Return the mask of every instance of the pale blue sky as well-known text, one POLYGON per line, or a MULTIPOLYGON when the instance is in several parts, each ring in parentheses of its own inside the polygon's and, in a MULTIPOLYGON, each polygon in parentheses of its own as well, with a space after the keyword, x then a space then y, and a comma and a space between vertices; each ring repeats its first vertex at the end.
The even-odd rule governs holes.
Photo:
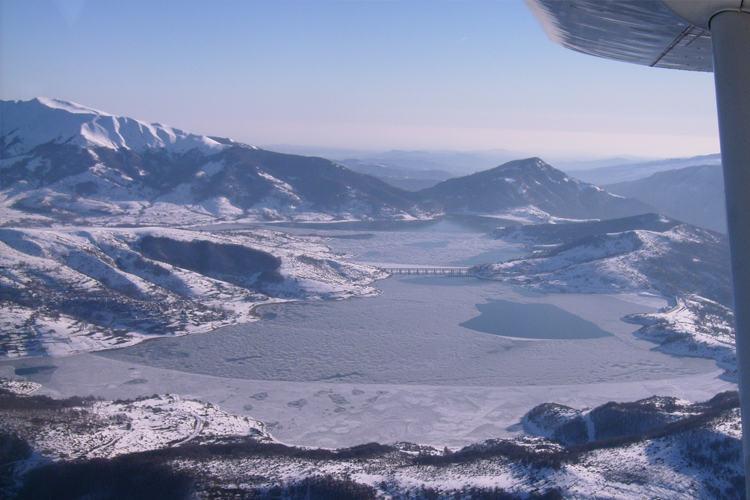
POLYGON ((252 144, 291 144, 363 149, 506 149, 540 155, 592 157, 624 154, 657 157, 689 156, 719 152, 712 74, 648 68, 594 58, 563 49, 548 40, 521 1, 268 1, 178 0, 76 1, 0 0, 0 94, 3 99, 29 99, 40 96, 69 100, 118 115, 167 124, 197 133, 226 136, 252 144))

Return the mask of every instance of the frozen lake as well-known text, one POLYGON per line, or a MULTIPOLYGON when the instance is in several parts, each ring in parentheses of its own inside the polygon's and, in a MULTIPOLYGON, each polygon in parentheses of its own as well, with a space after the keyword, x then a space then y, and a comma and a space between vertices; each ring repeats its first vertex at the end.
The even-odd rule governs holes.
POLYGON ((652 297, 562 294, 524 296, 505 284, 473 278, 416 278, 400 277, 378 282, 382 294, 373 298, 342 301, 269 305, 258 309, 265 321, 227 327, 210 333, 170 339, 156 339, 131 347, 97 354, 129 363, 220 377, 303 382, 348 382, 358 383, 497 386, 584 384, 618 381, 649 380, 702 373, 715 369, 713 361, 672 357, 653 351, 653 344, 633 338, 635 326, 618 320, 627 313, 649 311, 666 302, 652 297), (505 312, 493 309, 499 304, 506 304, 505 312), (494 323, 505 321, 505 329, 494 323), (539 315, 540 308, 547 316, 539 315))
MULTIPOLYGON (((285 442, 313 446, 346 446, 369 441, 390 442, 404 440, 441 446, 461 446, 478 440, 518 434, 520 417, 534 405, 550 400, 582 408, 614 400, 630 400, 658 394, 700 400, 736 386, 716 378, 721 372, 711 360, 672 357, 653 350, 654 344, 634 338, 635 326, 619 321, 624 314, 651 311, 666 304, 664 299, 645 294, 616 295, 536 294, 495 282, 469 278, 401 276, 376 283, 382 294, 373 298, 334 302, 283 304, 259 308, 265 321, 225 328, 215 332, 172 339, 157 339, 126 349, 54 359, 27 359, 0 363, 0 376, 18 375, 44 383, 43 393, 56 395, 93 394, 113 399, 168 392, 217 403, 230 412, 248 414, 269 424, 274 435, 285 442)), ((384 264, 467 265, 518 256, 518 250, 488 237, 478 229, 445 222, 413 226, 409 230, 389 231, 305 226, 284 229, 295 234, 332 235, 329 246, 358 260, 384 264)))

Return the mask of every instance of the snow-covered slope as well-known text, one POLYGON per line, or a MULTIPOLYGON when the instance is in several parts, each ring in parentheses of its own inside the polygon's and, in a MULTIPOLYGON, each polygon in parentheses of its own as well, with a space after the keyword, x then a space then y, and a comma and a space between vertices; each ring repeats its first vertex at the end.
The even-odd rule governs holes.
POLYGON ((2 305, 0 341, 1 356, 60 355, 131 345, 155 336, 207 332, 226 325, 254 320, 253 310, 256 305, 288 300, 338 299, 378 294, 370 283, 387 275, 374 267, 342 261, 316 238, 300 238, 270 231, 243 231, 216 233, 153 228, 135 229, 70 229, 64 230, 24 229, 0 229, 0 301, 2 305))
POLYGON ((616 220, 501 228, 495 231, 495 237, 526 243, 530 252, 527 256, 501 263, 476 266, 473 270, 478 277, 504 281, 547 292, 606 293, 649 290, 674 299, 675 305, 653 314, 627 316, 625 320, 644 325, 637 335, 662 344, 660 350, 674 354, 715 358, 730 379, 735 377, 733 318, 730 309, 732 294, 727 237, 721 234, 702 229, 656 214, 647 215, 616 220))
POLYGON ((626 315, 622 320, 644 326, 635 333, 640 337, 660 344, 658 350, 672 355, 701 357, 715 359, 720 367, 726 370, 722 378, 737 382, 737 365, 733 313, 728 307, 697 295, 675 296, 675 306, 654 313, 626 315))
MULTIPOLYGON (((668 500, 708 499, 719 500, 739 498, 744 487, 738 395, 730 392, 717 395, 709 401, 694 404, 674 398, 654 397, 631 403, 609 403, 594 409, 577 410, 556 405, 543 405, 530 411, 523 423, 544 431, 549 437, 528 435, 512 439, 493 439, 456 450, 443 450, 407 443, 384 445, 373 443, 337 450, 295 448, 273 441, 258 421, 226 414, 213 406, 169 396, 155 396, 134 401, 55 400, 41 397, 0 395, 6 457, 15 479, 26 483, 22 494, 38 493, 53 485, 66 493, 86 471, 118 481, 118 494, 124 496, 130 476, 141 478, 131 487, 159 498, 156 487, 165 482, 152 479, 143 471, 160 470, 166 480, 172 477, 187 479, 196 490, 172 498, 341 498, 352 499, 401 498, 417 499, 598 500, 657 498, 668 500), (22 473, 52 458, 58 460, 46 468, 37 468, 24 477, 22 473), (114 460, 80 460, 87 457, 118 457, 114 460)), ((112 489, 108 481, 87 481, 81 492, 94 497, 112 489)))
POLYGON ((546 291, 571 291, 587 293, 612 293, 621 290, 637 289, 654 290, 668 296, 687 293, 700 295, 726 305, 732 301, 727 236, 682 223, 655 213, 642 216, 618 220, 499 228, 493 233, 497 238, 527 243, 530 252, 527 256, 501 263, 478 266, 476 270, 478 276, 507 281, 546 291))
POLYGON ((52 451, 45 456, 54 459, 108 458, 124 454, 164 448, 189 443, 213 442, 227 438, 240 438, 269 442, 273 440, 262 423, 245 416, 232 415, 209 403, 183 399, 176 395, 157 395, 122 401, 105 401, 92 398, 72 398, 63 402, 42 396, 26 398, 0 394, 4 404, 2 414, 5 430, 12 429, 20 437, 29 442, 37 449, 52 451), (34 414, 34 419, 28 418, 30 409, 34 414))

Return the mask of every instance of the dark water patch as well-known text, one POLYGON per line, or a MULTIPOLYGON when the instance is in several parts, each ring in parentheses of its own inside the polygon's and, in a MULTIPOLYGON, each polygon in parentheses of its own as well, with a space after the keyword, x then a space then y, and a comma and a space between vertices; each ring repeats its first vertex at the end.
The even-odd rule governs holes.
POLYGON ((226 363, 227 362, 239 362, 244 361, 250 359, 258 359, 262 357, 259 355, 250 355, 248 356, 233 358, 225 358, 226 363))
POLYGON ((509 337, 528 339, 552 339, 559 340, 590 339, 611 336, 611 334, 592 323, 550 304, 540 304, 536 303, 524 304, 501 300, 491 300, 489 303, 475 305, 481 314, 477 317, 460 324, 460 326, 480 332, 509 337))
POLYGON ((41 384, 46 384, 50 382, 54 373, 59 368, 55 365, 40 365, 38 366, 23 366, 15 369, 14 371, 15 375, 24 377, 26 380, 41 384))
POLYGON ((164 340, 164 342, 154 342, 148 345, 138 346, 133 347, 139 347, 146 355, 150 359, 185 359, 191 357, 191 353, 177 349, 177 345, 180 343, 174 339, 153 339, 157 341, 164 340))
POLYGON ((55 371, 58 367, 54 365, 42 365, 44 366, 39 366, 18 368, 14 370, 15 375, 21 376, 25 376, 34 375, 45 373, 51 373, 55 371))
MULTIPOLYGON (((367 240, 372 239, 376 237, 376 235, 371 233, 360 233, 358 234, 340 234, 342 235, 335 234, 325 235, 325 237, 338 239, 361 240, 367 240)), ((317 234, 302 235, 305 236, 323 236, 318 234, 317 234)))
POLYGON ((147 379, 139 378, 135 379, 133 379, 125 382, 122 384, 127 385, 137 385, 144 384, 149 382, 147 379))
MULTIPOLYGON (((288 320, 293 323, 297 322, 304 324, 305 321, 315 317, 315 313, 312 309, 320 307, 326 307, 326 302, 321 302, 299 301, 301 302, 279 303, 258 306, 255 311, 262 319, 271 320, 277 319, 284 320, 288 320)), ((252 325, 258 328, 263 328, 262 324, 252 325)))
POLYGON ((342 406, 343 406, 350 403, 342 396, 334 393, 335 394, 329 394, 328 396, 330 400, 337 405, 342 406))
POLYGON ((351 221, 324 223, 298 222, 279 222, 269 224, 265 227, 284 227, 326 230, 359 231, 425 232, 458 233, 488 233, 501 226, 511 226, 520 225, 517 221, 474 215, 450 215, 428 220, 394 221, 351 221))
POLYGON ((343 379, 356 376, 356 377, 360 377, 364 376, 361 373, 357 372, 351 372, 349 373, 343 374, 337 373, 333 375, 325 377, 320 378, 319 380, 323 381, 324 380, 336 380, 343 379))
MULTIPOLYGON (((518 221, 487 216, 475 215, 447 215, 442 217, 426 220, 395 221, 391 220, 365 221, 317 222, 293 222, 289 221, 273 222, 234 223, 211 224, 199 227, 196 229, 217 231, 232 230, 239 230, 263 228, 289 228, 326 231, 364 231, 423 232, 474 233, 489 233, 500 227, 521 226, 518 221)), ((328 234, 318 234, 312 233, 307 236, 314 236, 335 237, 328 234)))

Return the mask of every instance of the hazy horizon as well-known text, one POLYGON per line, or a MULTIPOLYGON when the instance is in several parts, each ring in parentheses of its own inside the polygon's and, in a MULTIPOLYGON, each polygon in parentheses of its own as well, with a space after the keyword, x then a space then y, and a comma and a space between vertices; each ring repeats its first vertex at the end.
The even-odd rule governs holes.
POLYGON ((557 46, 547 39, 522 1, 436 2, 432 1, 306 2, 159 1, 38 1, 0 0, 0 63, 2 99, 25 100, 40 96, 66 100, 121 116, 163 123, 199 134, 225 136, 254 145, 296 145, 311 147, 379 151, 478 151, 499 149, 547 158, 590 159, 629 156, 641 158, 674 158, 716 153, 719 149, 712 74, 642 67, 589 57, 557 46))

